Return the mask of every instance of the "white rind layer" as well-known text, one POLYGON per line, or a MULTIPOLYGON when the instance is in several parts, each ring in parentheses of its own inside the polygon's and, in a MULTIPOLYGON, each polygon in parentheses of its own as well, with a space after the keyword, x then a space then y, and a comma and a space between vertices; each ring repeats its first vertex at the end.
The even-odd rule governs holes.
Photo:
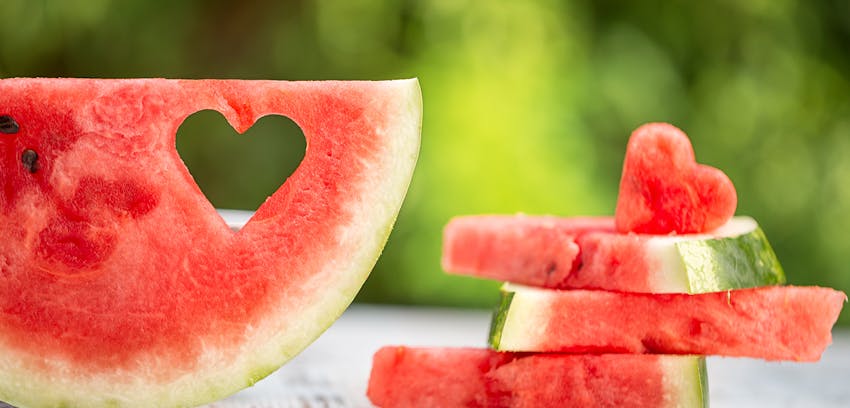
POLYGON ((510 304, 504 317, 503 328, 523 328, 519 330, 499 330, 499 343, 493 345, 500 350, 499 344, 511 344, 511 349, 522 350, 531 350, 538 345, 536 339, 545 338, 548 330, 548 315, 553 309, 550 304, 557 298, 553 295, 558 291, 547 289, 542 289, 509 283, 502 285, 502 292, 511 294, 510 304))
POLYGON ((659 356, 659 362, 662 368, 663 382, 665 393, 665 400, 663 406, 684 408, 699 407, 708 407, 707 374, 704 357, 692 356, 659 356))

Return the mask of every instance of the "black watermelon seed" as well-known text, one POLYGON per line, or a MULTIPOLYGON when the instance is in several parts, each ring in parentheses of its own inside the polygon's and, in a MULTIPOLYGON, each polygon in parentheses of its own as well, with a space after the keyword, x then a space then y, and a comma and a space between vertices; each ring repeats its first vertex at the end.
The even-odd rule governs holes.
POLYGON ((35 173, 39 170, 38 155, 35 151, 30 149, 25 149, 21 156, 21 160, 25 168, 31 173, 35 173))
POLYGON ((6 115, 2 115, 0 118, 0 133, 7 134, 16 134, 19 130, 19 126, 15 120, 10 116, 6 115))

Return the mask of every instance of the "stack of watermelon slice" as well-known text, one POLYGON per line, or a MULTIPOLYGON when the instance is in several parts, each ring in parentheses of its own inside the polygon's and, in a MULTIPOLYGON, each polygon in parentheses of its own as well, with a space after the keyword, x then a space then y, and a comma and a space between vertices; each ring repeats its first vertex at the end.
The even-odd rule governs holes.
POLYGON ((471 406, 504 407, 589 406, 695 407, 708 405, 705 355, 748 357, 770 360, 816 361, 831 341, 831 331, 847 295, 829 288, 781 286, 786 280, 782 269, 757 222, 748 217, 733 217, 738 200, 732 182, 719 170, 696 163, 691 143, 682 131, 667 124, 647 124, 633 132, 627 148, 615 217, 567 218, 518 215, 458 217, 445 228, 443 266, 449 272, 505 281, 502 303, 493 317, 489 349, 384 347, 375 356, 368 394, 374 404, 384 407, 471 406))

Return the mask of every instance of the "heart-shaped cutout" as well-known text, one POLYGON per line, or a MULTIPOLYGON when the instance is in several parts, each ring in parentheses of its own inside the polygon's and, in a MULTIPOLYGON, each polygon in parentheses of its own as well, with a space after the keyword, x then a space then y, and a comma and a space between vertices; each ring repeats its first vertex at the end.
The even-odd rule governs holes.
POLYGON ((690 140, 680 129, 665 123, 650 123, 640 127, 633 132, 628 143, 615 215, 617 229, 622 232, 631 232, 653 234, 671 234, 703 233, 720 227, 734 215, 737 203, 736 191, 730 179, 721 171, 715 168, 697 163, 690 140))
POLYGON ((215 207, 222 208, 256 210, 271 194, 275 192, 296 169, 304 157, 306 144, 303 132, 291 119, 278 115, 271 115, 260 118, 243 134, 239 135, 218 111, 204 110, 189 116, 179 128, 176 139, 178 152, 201 190, 215 207))

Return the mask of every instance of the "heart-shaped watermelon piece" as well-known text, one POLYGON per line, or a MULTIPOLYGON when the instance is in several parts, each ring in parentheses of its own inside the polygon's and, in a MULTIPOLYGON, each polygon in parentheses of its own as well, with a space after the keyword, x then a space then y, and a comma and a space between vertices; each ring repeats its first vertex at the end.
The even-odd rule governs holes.
POLYGON ((640 127, 633 132, 627 146, 615 215, 617 231, 653 234, 677 234, 700 233, 711 231, 723 225, 734 215, 737 203, 736 191, 730 179, 720 170, 696 162, 693 147, 684 132, 674 126, 664 123, 650 123, 640 127))

